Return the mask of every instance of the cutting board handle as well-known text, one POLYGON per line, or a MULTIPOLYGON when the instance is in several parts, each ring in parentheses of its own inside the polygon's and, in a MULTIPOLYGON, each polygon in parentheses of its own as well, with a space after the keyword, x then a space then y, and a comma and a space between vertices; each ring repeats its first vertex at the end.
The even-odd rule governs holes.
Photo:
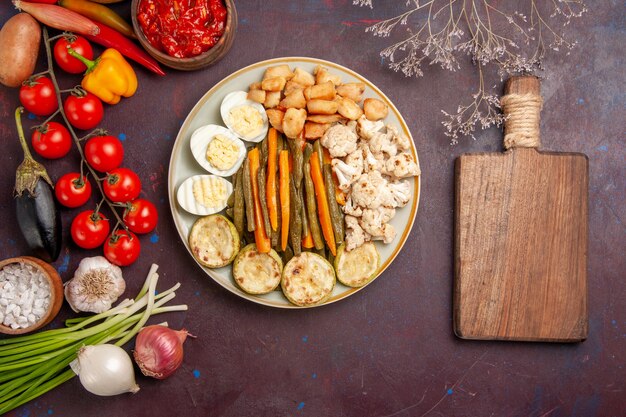
POLYGON ((540 112, 542 107, 543 101, 540 94, 540 82, 538 78, 534 76, 515 76, 508 79, 505 85, 505 94, 501 99, 501 106, 506 118, 504 125, 504 145, 505 149, 509 149, 517 147, 536 148, 540 147, 540 112))

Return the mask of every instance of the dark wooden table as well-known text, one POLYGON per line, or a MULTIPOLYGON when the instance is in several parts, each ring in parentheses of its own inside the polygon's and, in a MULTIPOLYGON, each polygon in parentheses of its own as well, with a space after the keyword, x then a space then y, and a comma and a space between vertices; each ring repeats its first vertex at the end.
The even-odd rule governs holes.
MULTIPOLYGON (((239 27, 234 46, 224 60, 207 70, 189 73, 169 71, 160 79, 137 66, 140 87, 134 97, 107 109, 102 126, 125 140, 125 165, 137 170, 144 183, 143 195, 157 203, 161 220, 155 233, 143 238, 141 260, 124 270, 131 295, 139 288, 152 261, 159 263, 163 283, 183 282, 177 299, 190 305, 187 313, 168 314, 167 320, 173 328, 185 327, 199 338, 186 342, 184 366, 171 378, 161 382, 139 376, 140 393, 101 399, 86 392, 75 379, 9 414, 16 416, 355 416, 617 416, 626 414, 626 338, 625 185, 624 11, 621 2, 590 2, 591 10, 569 30, 581 44, 568 56, 560 55, 547 58, 543 94, 542 135, 545 149, 582 152, 590 158, 589 311, 589 339, 580 344, 501 343, 461 341, 452 334, 453 224, 453 160, 463 152, 501 150, 501 132, 494 128, 452 147, 442 132, 440 109, 452 111, 471 90, 477 79, 474 72, 449 73, 426 65, 424 79, 407 79, 386 69, 377 52, 391 40, 373 38, 363 30, 373 20, 397 15, 406 2, 379 2, 375 9, 353 7, 350 0, 296 1, 238 1, 239 27), (167 194, 167 170, 172 145, 183 119, 206 90, 235 70, 263 59, 284 56, 310 56, 330 60, 354 69, 375 83, 392 99, 407 120, 417 146, 423 174, 422 198, 414 228, 402 252, 388 270, 364 291, 333 305, 302 311, 285 311, 256 305, 231 294, 207 277, 191 260, 173 226, 167 194)), ((18 90, 1 87, 0 92, 0 214, 0 258, 27 254, 27 249, 16 225, 12 195, 15 168, 22 159, 12 116, 18 101, 18 90)), ((82 251, 69 241, 69 223, 77 211, 63 210, 65 247, 55 266, 67 281, 81 259, 100 251, 82 251)), ((79 166, 76 154, 45 164, 54 178, 79 166)), ((6 21, 15 11, 5 1, 0 8, 0 22, 6 21)), ((61 78, 65 88, 78 83, 78 76, 61 78)), ((67 304, 53 326, 70 315, 67 304)), ((114 6, 128 17, 128 4, 114 6)), ((38 121, 26 119, 29 127, 38 121)))

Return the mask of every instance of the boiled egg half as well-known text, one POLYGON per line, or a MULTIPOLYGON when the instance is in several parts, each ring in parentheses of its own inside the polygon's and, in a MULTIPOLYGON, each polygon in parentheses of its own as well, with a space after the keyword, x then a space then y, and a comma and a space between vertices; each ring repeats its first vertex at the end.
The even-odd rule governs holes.
POLYGON ((258 143, 266 137, 269 126, 267 115, 263 106, 256 102, 247 99, 247 93, 244 91, 235 91, 226 95, 221 104, 220 109, 221 116, 226 126, 236 134, 240 138, 246 141, 258 143))
POLYGON ((185 180, 179 187, 177 193, 177 198, 178 202, 183 209, 190 213, 203 216, 218 213, 226 207, 228 199, 233 191, 233 187, 231 183, 222 177, 214 175, 195 175, 185 180))
POLYGON ((210 124, 199 128, 193 132, 190 141, 190 145, 193 156, 202 167, 207 171, 213 174, 225 177, 233 175, 239 168, 243 162, 246 156, 246 149, 244 143, 230 130, 222 126, 210 124))

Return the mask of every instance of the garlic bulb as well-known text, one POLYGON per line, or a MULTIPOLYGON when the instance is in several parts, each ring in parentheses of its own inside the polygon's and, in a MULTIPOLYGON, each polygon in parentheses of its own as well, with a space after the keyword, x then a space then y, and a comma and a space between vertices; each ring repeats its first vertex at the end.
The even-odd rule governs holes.
POLYGON ((140 390, 137 384, 136 385, 133 365, 130 357, 125 350, 115 345, 107 344, 83 346, 78 352, 77 359, 70 363, 70 367, 79 377, 81 383, 86 390, 94 394, 102 396, 109 396, 116 395, 128 392, 135 393, 140 390))
POLYGON ((105 258, 101 256, 85 258, 81 261, 72 279, 65 284, 65 297, 72 309, 76 312, 86 312, 101 313, 110 309, 113 302, 115 302, 125 290, 125 282, 123 278, 121 269, 117 266, 112 264, 105 258))

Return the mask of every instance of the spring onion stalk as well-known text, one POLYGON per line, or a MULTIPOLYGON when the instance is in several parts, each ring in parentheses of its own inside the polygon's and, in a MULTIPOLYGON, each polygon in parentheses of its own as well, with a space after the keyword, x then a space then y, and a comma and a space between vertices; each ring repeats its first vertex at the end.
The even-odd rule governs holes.
POLYGON ((46 331, 35 334, 0 340, 0 415, 5 413, 36 398, 75 376, 69 365, 77 356, 78 351, 82 346, 111 343, 121 346, 128 342, 140 331, 151 316, 164 313, 187 310, 187 305, 165 305, 176 296, 175 292, 180 286, 179 282, 168 290, 155 294, 158 277, 156 264, 152 266, 140 293, 134 300, 128 299, 123 301, 117 306, 106 312, 92 316, 84 317, 66 322, 66 327, 46 331))

